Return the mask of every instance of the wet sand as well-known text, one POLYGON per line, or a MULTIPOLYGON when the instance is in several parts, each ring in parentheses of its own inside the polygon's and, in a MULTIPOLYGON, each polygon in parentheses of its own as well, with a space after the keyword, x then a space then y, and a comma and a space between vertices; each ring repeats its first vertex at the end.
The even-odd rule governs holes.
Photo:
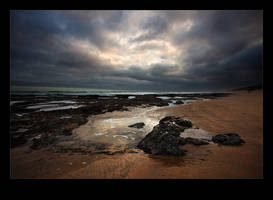
MULTIPOLYGON (((196 146, 188 144, 183 147, 188 150, 186 155, 181 157, 148 155, 136 149, 132 152, 123 152, 112 155, 100 154, 88 155, 84 155, 77 153, 54 153, 48 148, 34 151, 29 149, 27 145, 15 148, 11 150, 11 178, 145 178, 191 178, 263 178, 263 128, 262 124, 263 116, 262 106, 263 94, 261 90, 257 90, 249 92, 245 91, 234 92, 234 95, 217 99, 198 101, 192 104, 170 107, 163 107, 153 110, 153 116, 159 119, 165 116, 172 115, 179 116, 192 121, 194 125, 206 131, 212 135, 232 132, 237 133, 247 142, 241 146, 219 146, 215 144, 211 144, 202 146, 196 146)), ((114 116, 122 111, 115 111, 110 114, 114 116)))

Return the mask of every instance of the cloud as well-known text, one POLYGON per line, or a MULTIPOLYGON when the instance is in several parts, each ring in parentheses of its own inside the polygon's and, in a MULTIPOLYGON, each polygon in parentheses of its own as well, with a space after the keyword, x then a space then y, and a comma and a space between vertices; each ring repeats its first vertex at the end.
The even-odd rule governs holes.
POLYGON ((11 29, 10 39, 11 55, 11 84, 18 85, 30 85, 82 87, 109 89, 129 89, 165 91, 215 90, 243 86, 249 84, 261 83, 262 79, 263 35, 263 11, 257 11, 58 11, 11 11, 10 17, 11 29))

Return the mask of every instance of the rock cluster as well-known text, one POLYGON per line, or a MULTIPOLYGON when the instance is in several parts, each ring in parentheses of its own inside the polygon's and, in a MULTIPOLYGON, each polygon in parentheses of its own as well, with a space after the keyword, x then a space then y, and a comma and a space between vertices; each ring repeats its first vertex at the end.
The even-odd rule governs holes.
POLYGON ((159 124, 154 127, 152 131, 145 136, 145 138, 140 141, 137 147, 141 149, 145 152, 151 154, 170 155, 174 155, 178 156, 183 155, 188 151, 180 148, 180 145, 189 144, 193 144, 197 145, 208 144, 208 142, 201 140, 193 138, 186 138, 180 137, 180 133, 186 129, 192 127, 192 123, 190 121, 181 119, 182 118, 171 116, 167 116, 159 121, 159 124))

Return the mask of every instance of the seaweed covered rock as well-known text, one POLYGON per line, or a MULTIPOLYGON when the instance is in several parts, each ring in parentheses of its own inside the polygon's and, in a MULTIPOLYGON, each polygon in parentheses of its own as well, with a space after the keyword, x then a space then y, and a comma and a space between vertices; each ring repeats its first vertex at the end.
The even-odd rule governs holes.
POLYGON ((144 139, 141 140, 137 147, 141 149, 145 152, 151 154, 172 155, 177 155, 175 156, 184 155, 186 151, 187 150, 180 149, 179 146, 184 144, 185 140, 184 139, 180 137, 180 133, 184 131, 187 127, 179 125, 179 124, 183 124, 184 126, 183 120, 178 117, 170 116, 169 116, 160 120, 159 124, 155 126, 151 132, 146 135, 144 139))
POLYGON ((225 134, 217 134, 217 135, 212 137, 212 141, 215 143, 216 143, 224 145, 240 145, 246 142, 242 139, 241 139, 239 135, 235 133, 229 133, 225 134))
POLYGON ((142 122, 138 123, 132 125, 127 126, 129 127, 138 128, 142 128, 146 125, 142 122))

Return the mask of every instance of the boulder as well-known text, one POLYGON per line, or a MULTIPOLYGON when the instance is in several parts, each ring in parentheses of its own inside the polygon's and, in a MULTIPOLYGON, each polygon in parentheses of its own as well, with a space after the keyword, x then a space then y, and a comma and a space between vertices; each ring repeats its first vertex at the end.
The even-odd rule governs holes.
POLYGON ((132 125, 127 126, 129 127, 138 128, 142 128, 146 125, 142 122, 138 123, 132 125))
POLYGON ((184 121, 179 118, 180 117, 169 116, 160 120, 159 124, 155 126, 151 132, 146 135, 144 139, 141 140, 137 146, 137 147, 141 149, 145 152, 150 154, 171 155, 179 156, 185 154, 186 150, 180 149, 179 146, 185 144, 185 139, 180 137, 180 133, 183 132, 186 127, 181 126, 176 122, 181 122, 184 121))
POLYGON ((242 139, 241 139, 239 135, 235 133, 228 133, 226 134, 218 134, 212 137, 212 141, 215 143, 221 144, 224 145, 240 145, 246 142, 242 139))

